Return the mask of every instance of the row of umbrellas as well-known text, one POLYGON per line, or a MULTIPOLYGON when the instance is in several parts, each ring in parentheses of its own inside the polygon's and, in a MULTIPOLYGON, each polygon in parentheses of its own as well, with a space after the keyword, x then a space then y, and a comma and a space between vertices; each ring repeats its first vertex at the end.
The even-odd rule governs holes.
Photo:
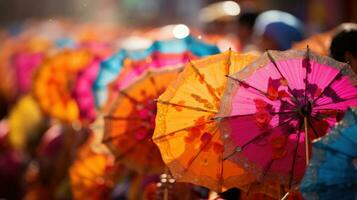
MULTIPOLYGON (((129 199, 182 199, 185 193, 187 199, 196 199, 205 190, 196 186, 202 186, 216 192, 222 192, 233 187, 242 189, 242 198, 253 199, 263 195, 267 198, 277 199, 286 198, 329 199, 354 197, 355 183, 354 144, 356 140, 353 135, 356 113, 353 106, 357 106, 357 78, 349 65, 315 53, 308 47, 301 50, 273 51, 269 50, 262 54, 238 53, 230 49, 221 53, 219 48, 193 35, 180 39, 157 40, 142 49, 119 48, 106 40, 66 38, 73 46, 56 46, 57 39, 47 40, 48 45, 36 45, 39 49, 5 46, 9 42, 18 45, 23 41, 22 37, 33 39, 38 35, 25 34, 18 36, 10 36, 6 39, 1 52, 5 65, 1 67, 17 74, 24 83, 16 82, 16 96, 18 100, 8 117, 0 136, 9 138, 11 148, 16 152, 31 149, 27 159, 26 180, 28 184, 27 199, 64 197, 69 186, 74 199, 105 199, 125 194, 129 199), (70 185, 65 180, 68 169, 70 185)), ((2 87, 3 94, 10 91, 2 87)))

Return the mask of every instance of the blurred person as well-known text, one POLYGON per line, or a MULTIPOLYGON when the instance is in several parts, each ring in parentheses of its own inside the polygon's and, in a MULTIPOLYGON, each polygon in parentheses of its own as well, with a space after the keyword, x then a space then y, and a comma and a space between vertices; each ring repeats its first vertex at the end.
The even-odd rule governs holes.
POLYGON ((331 56, 335 59, 341 62, 346 62, 350 64, 354 72, 357 74, 357 24, 355 23, 344 23, 337 28, 336 33, 331 42, 330 51, 331 56))
POLYGON ((241 46, 243 52, 249 51, 250 49, 255 48, 252 46, 253 42, 253 29, 256 19, 259 14, 258 12, 247 12, 241 14, 238 19, 238 31, 237 35, 239 39, 241 46))
POLYGON ((274 10, 269 10, 271 11, 266 11, 262 13, 258 16, 254 25, 254 33, 259 39, 258 45, 262 51, 267 49, 274 50, 286 50, 290 48, 294 42, 299 41, 303 39, 303 25, 301 21, 294 16, 288 13, 282 11, 274 10))

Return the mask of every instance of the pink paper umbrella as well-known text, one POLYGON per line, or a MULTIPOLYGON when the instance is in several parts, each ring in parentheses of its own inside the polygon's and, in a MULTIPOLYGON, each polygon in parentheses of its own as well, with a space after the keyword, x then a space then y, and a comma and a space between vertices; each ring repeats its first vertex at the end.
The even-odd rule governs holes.
POLYGON ((324 136, 330 128, 340 119, 348 106, 357 106, 357 77, 346 63, 341 63, 327 57, 323 57, 312 53, 308 49, 301 51, 292 50, 283 52, 275 51, 269 51, 241 71, 229 77, 228 87, 222 100, 220 113, 214 120, 222 120, 222 129, 225 148, 225 159, 229 159, 241 165, 254 175, 262 182, 269 182, 281 184, 289 189, 297 185, 303 176, 309 157, 310 140, 324 136))
POLYGON ((79 72, 73 92, 73 96, 77 103, 79 108, 80 114, 80 118, 88 120, 90 122, 94 121, 96 117, 95 104, 94 95, 93 97, 92 90, 92 85, 95 80, 97 74, 99 70, 100 63, 100 59, 96 58, 90 63, 90 65, 80 72, 79 72))
POLYGON ((109 97, 105 107, 106 109, 110 107, 117 94, 117 90, 118 91, 126 87, 134 82, 140 77, 148 70, 154 70, 166 68, 171 68, 180 67, 184 64, 190 59, 194 59, 198 57, 187 51, 180 53, 162 53, 158 51, 154 52, 144 59, 140 60, 135 60, 127 59, 124 61, 124 65, 122 70, 117 77, 108 87, 109 93, 109 97))
POLYGON ((85 48, 91 51, 93 55, 93 59, 91 63, 86 68, 79 72, 77 76, 76 83, 73 90, 73 96, 77 103, 79 108, 80 114, 80 118, 83 120, 87 120, 87 122, 92 122, 96 119, 95 100, 92 91, 92 86, 95 80, 99 70, 100 64, 102 60, 110 55, 112 51, 110 47, 103 43, 90 42, 92 43, 88 42, 81 44, 81 48, 85 48))
POLYGON ((19 91, 20 93, 24 93, 29 91, 31 85, 32 77, 32 76, 34 72, 43 60, 43 53, 22 52, 19 52, 13 56, 13 60, 12 60, 16 73, 16 77, 18 85, 19 91))
POLYGON ((123 69, 123 73, 120 73, 117 78, 114 82, 110 85, 116 88, 114 89, 121 89, 126 87, 135 81, 141 75, 148 70, 152 70, 159 69, 167 67, 175 67, 180 66, 185 63, 191 58, 192 59, 196 57, 189 52, 187 52, 176 54, 168 54, 158 52, 154 52, 149 56, 144 59, 136 61, 128 59, 125 61, 123 69))

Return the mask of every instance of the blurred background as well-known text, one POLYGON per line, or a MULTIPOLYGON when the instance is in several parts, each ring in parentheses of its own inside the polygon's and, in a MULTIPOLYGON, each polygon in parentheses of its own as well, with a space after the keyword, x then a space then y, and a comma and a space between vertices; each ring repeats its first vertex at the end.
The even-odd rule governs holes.
MULTIPOLYGON (((198 16, 201 9, 207 5, 220 1, 216 0, 179 0, 175 1, 171 0, 102 0, 100 1, 92 0, 12 0, 0 0, 0 26, 12 25, 25 20, 36 18, 55 19, 56 16, 66 17, 82 21, 98 21, 104 23, 118 23, 129 26, 146 26, 153 27, 176 23, 183 23, 193 27, 203 28, 204 23, 198 16)), ((272 9, 276 9, 286 11, 296 16, 306 24, 308 30, 307 33, 328 30, 342 22, 351 21, 356 21, 357 17, 357 2, 353 0, 291 0, 287 1, 283 0, 242 0, 238 1, 240 8, 240 12, 245 12, 248 10, 257 10, 262 11, 272 9)))

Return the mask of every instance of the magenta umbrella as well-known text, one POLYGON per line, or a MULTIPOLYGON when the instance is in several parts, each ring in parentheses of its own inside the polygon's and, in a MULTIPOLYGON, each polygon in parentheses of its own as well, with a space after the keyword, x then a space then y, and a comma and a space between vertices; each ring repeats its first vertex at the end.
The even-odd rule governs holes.
POLYGON ((324 136, 330 128, 339 120, 348 106, 357 106, 357 78, 347 63, 341 63, 327 57, 323 57, 312 53, 308 49, 305 51, 268 51, 262 56, 243 70, 229 77, 228 86, 222 101, 220 113, 215 120, 222 120, 222 129, 225 148, 225 159, 229 159, 237 163, 256 176, 259 181, 283 184, 289 188, 298 184, 303 176, 309 157, 310 140, 324 136))
POLYGON ((19 91, 21 93, 25 93, 29 91, 31 86, 33 73, 35 71, 42 61, 44 57, 43 53, 28 52, 24 51, 18 53, 13 56, 12 61, 14 67, 16 72, 16 77, 18 85, 19 91))
POLYGON ((94 96, 92 92, 92 87, 95 80, 97 76, 100 66, 101 61, 106 58, 110 55, 112 51, 109 45, 102 43, 91 42, 91 43, 88 42, 81 44, 81 48, 85 48, 92 52, 93 56, 92 62, 88 66, 78 73, 72 96, 73 96, 77 103, 79 108, 80 114, 80 118, 89 122, 93 122, 96 118, 95 101, 94 96))

